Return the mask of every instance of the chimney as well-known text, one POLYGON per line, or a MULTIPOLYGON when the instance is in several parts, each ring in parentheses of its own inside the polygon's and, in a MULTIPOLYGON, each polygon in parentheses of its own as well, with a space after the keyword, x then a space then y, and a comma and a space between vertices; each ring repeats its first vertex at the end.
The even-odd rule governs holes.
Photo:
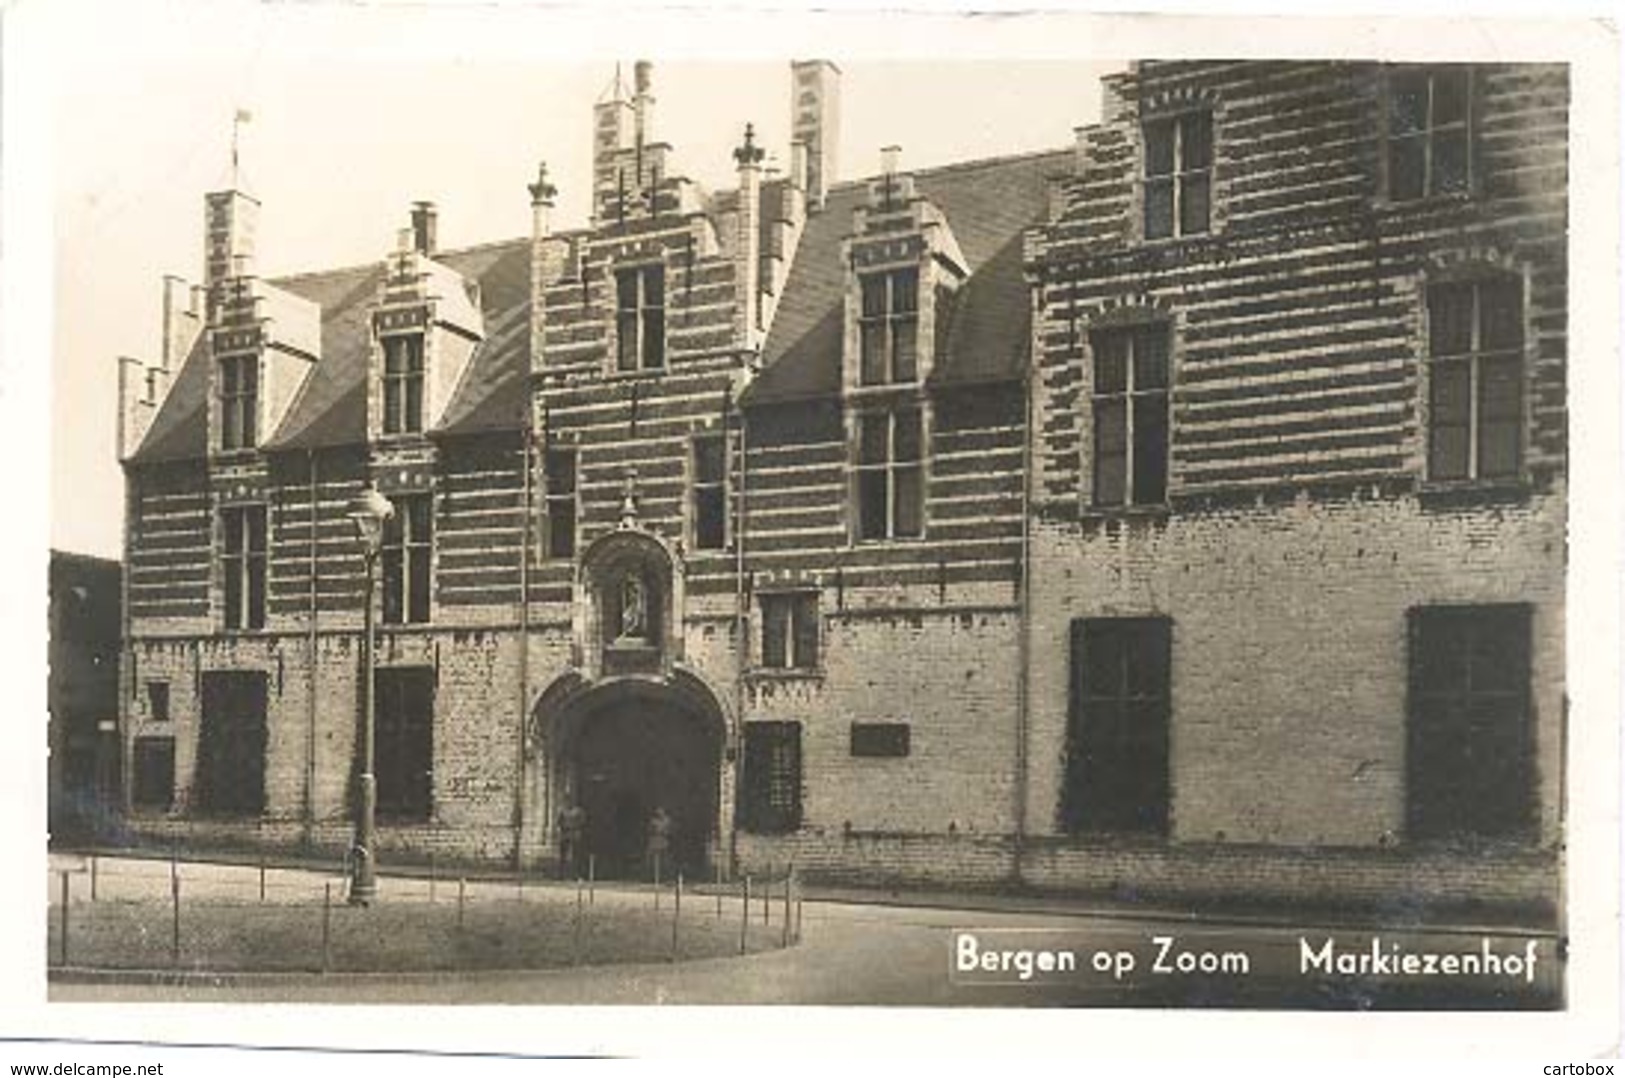
POLYGON ((807 157, 805 188, 810 208, 822 208, 828 191, 838 180, 836 151, 839 144, 839 105, 840 71, 832 62, 821 60, 792 62, 792 142, 805 145, 807 157))
POLYGON ((635 145, 641 148, 644 144, 653 141, 653 119, 655 99, 652 93, 652 62, 641 60, 634 64, 634 97, 633 104, 635 145))
POLYGON ((243 192, 234 189, 209 193, 205 197, 205 268, 203 284, 207 297, 206 318, 212 322, 220 297, 220 287, 231 276, 248 272, 254 254, 260 205, 257 200, 243 192))
POLYGON ((128 459, 144 438, 156 409, 146 391, 145 366, 141 360, 131 357, 119 357, 118 388, 117 444, 120 459, 128 459))
POLYGON ((424 257, 433 258, 437 251, 437 210, 433 201, 419 201, 413 202, 411 216, 414 249, 424 257))
POLYGON ((530 344, 531 370, 543 369, 546 325, 546 289, 562 276, 567 244, 551 237, 551 213, 558 190, 549 180, 545 163, 539 163, 536 181, 526 186, 530 194, 532 211, 532 232, 530 282, 530 344))
POLYGON ((742 349, 753 351, 758 344, 760 299, 760 191, 761 169, 764 153, 755 143, 754 126, 747 124, 743 144, 734 151, 739 180, 737 216, 737 238, 732 252, 735 271, 735 340, 742 349))
POLYGON ((807 191, 808 179, 809 155, 807 145, 799 140, 791 143, 790 150, 791 154, 790 177, 791 184, 797 189, 803 192, 807 191))
MULTIPOLYGON (((160 355, 159 369, 167 373, 177 371, 200 334, 202 326, 199 300, 200 290, 176 275, 165 275, 163 283, 162 349, 160 355)), ((162 399, 162 393, 150 396, 155 402, 162 399)))

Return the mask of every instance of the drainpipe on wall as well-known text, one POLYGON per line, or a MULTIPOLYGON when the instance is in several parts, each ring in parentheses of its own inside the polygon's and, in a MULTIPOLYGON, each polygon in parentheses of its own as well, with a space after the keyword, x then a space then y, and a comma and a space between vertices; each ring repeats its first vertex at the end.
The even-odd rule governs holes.
POLYGON ((533 433, 531 423, 527 422, 523 434, 522 456, 523 482, 521 536, 521 549, 519 561, 519 596, 518 725, 514 819, 515 833, 515 868, 523 868, 524 821, 527 707, 528 702, 529 598, 528 570, 530 558, 533 490, 533 433))
POLYGON ((739 479, 737 495, 735 542, 736 551, 735 692, 735 711, 731 735, 733 787, 733 797, 727 822, 729 841, 728 862, 731 876, 738 876, 737 823, 737 807, 741 792, 743 722, 746 703, 746 681, 749 641, 745 586, 746 502, 748 467, 747 417, 743 407, 739 405, 730 390, 730 401, 737 416, 739 429, 739 479))
POLYGON ((307 462, 310 508, 308 614, 308 635, 307 639, 308 679, 306 761, 304 780, 304 843, 308 850, 315 842, 315 793, 317 766, 316 761, 319 681, 318 674, 318 576, 319 566, 317 542, 318 520, 318 469, 314 450, 307 450, 307 462))
MULTIPOLYGON (((1022 505, 1022 539, 1019 572, 1018 647, 1014 791, 1015 795, 1014 829, 1011 874, 1013 882, 1020 885, 1024 873, 1024 846, 1027 828, 1028 777, 1028 733, 1030 701, 1031 623, 1031 567, 1034 410, 1036 395, 1031 362, 1022 379, 1024 413, 1022 505)), ((1034 299, 1033 335, 1038 333, 1038 302, 1034 299)))

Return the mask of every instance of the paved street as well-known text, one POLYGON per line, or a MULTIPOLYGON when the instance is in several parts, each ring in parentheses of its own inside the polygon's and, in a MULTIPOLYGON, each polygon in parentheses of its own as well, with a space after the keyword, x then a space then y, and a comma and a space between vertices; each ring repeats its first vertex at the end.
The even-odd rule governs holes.
MULTIPOLYGON (((1371 930, 1129 916, 1119 911, 1070 912, 1063 908, 964 909, 810 900, 804 909, 801 946, 739 958, 477 975, 238 975, 220 984, 199 976, 177 983, 51 983, 51 1000, 166 1000, 266 1002, 715 1004, 744 1003, 1060 1006, 1473 1007, 1552 1007, 1560 1000, 1561 971, 1553 936, 1496 929, 1436 929, 1380 934, 1374 956, 1371 930), (1405 955, 1414 956, 1414 976, 1401 971, 1405 955), (1422 972, 1429 962, 1446 969, 1422 972)), ((187 892, 254 901, 258 874, 250 867, 184 864, 181 871, 187 892)), ((101 887, 167 895, 168 863, 102 860, 101 887)), ((268 896, 317 896, 332 876, 281 868, 269 874, 268 896)), ((596 898, 602 910, 652 903, 652 893, 624 885, 601 887, 596 898)), ((427 898, 428 880, 388 879, 381 889, 382 899, 427 898)), ((574 902, 574 888, 542 883, 526 889, 526 902, 574 902)), ((69 870, 75 902, 88 895, 88 874, 61 860, 53 867, 69 870)), ((684 901, 696 916, 712 909, 713 897, 694 895, 684 901)), ((512 896, 514 883, 486 882, 469 887, 512 896)), ((730 897, 725 916, 737 916, 738 898, 730 897)), ((774 901, 769 913, 777 924, 783 909, 774 901)))

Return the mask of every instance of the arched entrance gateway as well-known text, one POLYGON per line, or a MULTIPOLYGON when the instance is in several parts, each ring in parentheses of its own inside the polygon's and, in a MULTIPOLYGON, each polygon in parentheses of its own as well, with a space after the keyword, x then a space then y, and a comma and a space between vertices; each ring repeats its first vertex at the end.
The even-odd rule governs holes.
POLYGON ((554 714, 537 716, 549 729, 546 748, 555 819, 571 804, 584 810, 583 853, 593 853, 599 876, 643 876, 648 871, 645 857, 650 819, 658 807, 670 820, 670 848, 663 871, 678 869, 692 875, 706 870, 718 829, 725 724, 711 692, 692 675, 678 670, 670 680, 636 676, 610 679, 587 689, 584 682, 554 714))
POLYGON ((652 816, 660 809, 669 821, 669 848, 662 871, 702 872, 707 868, 721 830, 727 723, 718 696, 682 659, 683 586, 680 562, 661 539, 639 527, 630 494, 621 527, 597 540, 582 553, 573 630, 579 646, 577 664, 544 690, 531 715, 534 808, 544 811, 547 831, 556 848, 561 814, 573 806, 583 811, 581 855, 593 854, 599 876, 643 876, 649 871, 646 856, 652 816))

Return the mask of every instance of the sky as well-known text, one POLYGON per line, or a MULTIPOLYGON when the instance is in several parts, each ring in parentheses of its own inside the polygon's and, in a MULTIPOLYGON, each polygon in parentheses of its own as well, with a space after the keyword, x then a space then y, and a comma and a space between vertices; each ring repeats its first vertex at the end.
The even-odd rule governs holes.
MULTIPOLYGON (((314 45, 289 8, 273 6, 236 20, 212 18, 200 8, 172 21, 130 23, 128 37, 105 25, 90 47, 61 57, 52 109, 55 268, 51 383, 50 544, 55 548, 117 557, 121 546, 122 478, 115 454, 117 357, 157 358, 163 276, 201 277, 203 194, 230 185, 233 119, 240 108, 252 116, 239 132, 241 185, 262 201, 256 271, 265 276, 381 260, 417 198, 438 203, 440 246, 453 248, 529 234, 527 184, 544 158, 560 191, 555 228, 586 223, 591 108, 622 63, 628 84, 634 58, 653 60, 657 137, 673 144, 676 167, 712 190, 733 185, 732 152, 748 120, 778 166, 788 168, 790 54, 714 59, 664 57, 658 49, 619 55, 526 55, 483 33, 429 41, 381 15, 336 27, 314 45)), ((899 144, 905 168, 1067 146, 1076 126, 1098 118, 1098 76, 1121 65, 1097 58, 1037 59, 1018 63, 952 59, 875 60, 823 52, 842 68, 840 178, 877 172, 881 146, 899 144)))

